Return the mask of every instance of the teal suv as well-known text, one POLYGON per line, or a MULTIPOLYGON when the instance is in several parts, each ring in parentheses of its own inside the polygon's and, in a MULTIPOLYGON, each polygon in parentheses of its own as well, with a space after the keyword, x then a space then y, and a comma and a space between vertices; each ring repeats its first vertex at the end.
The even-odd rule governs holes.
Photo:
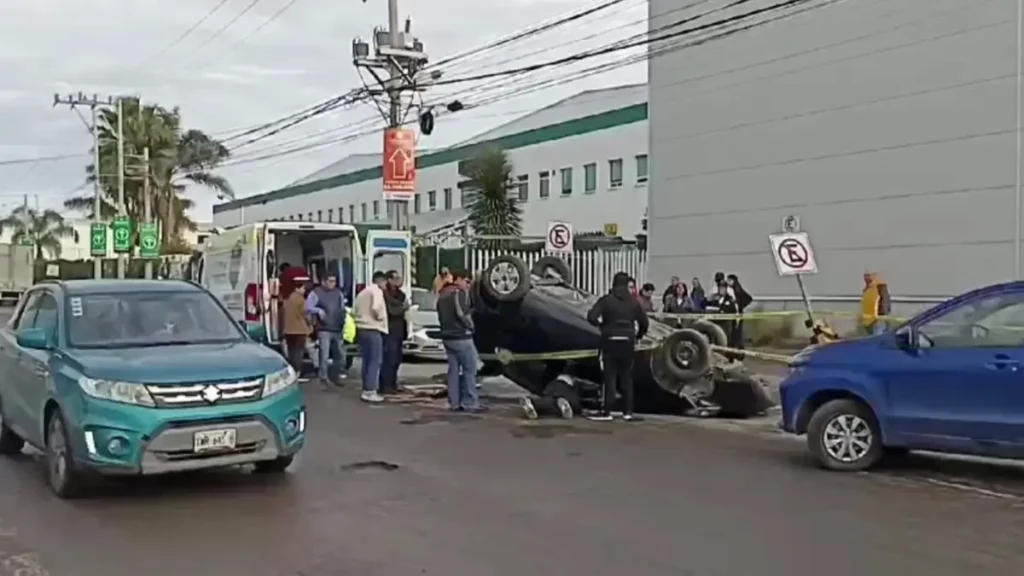
POLYGON ((133 280, 84 280, 40 283, 23 297, 7 326, 0 333, 0 454, 18 454, 26 443, 45 451, 50 488, 61 498, 79 494, 84 476, 90 473, 148 475, 252 463, 261 472, 283 473, 303 445, 306 428, 305 404, 295 374, 280 355, 257 342, 257 326, 247 331, 207 290, 189 282, 133 280))

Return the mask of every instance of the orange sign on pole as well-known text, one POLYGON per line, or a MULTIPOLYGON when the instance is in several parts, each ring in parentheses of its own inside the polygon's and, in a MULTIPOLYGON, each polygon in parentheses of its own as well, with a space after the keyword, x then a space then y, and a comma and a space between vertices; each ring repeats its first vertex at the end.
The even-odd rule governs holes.
POLYGON ((416 187, 415 178, 415 130, 403 128, 387 128, 384 132, 383 159, 383 184, 384 196, 386 200, 410 200, 414 195, 416 187))

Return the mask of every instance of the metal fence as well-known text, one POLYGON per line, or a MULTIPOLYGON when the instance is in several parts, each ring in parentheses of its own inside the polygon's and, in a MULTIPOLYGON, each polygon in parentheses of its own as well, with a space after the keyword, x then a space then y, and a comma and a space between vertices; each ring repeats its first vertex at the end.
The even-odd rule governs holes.
POLYGON ((602 294, 610 289, 613 275, 618 272, 625 272, 635 279, 641 286, 647 279, 646 252, 633 247, 624 247, 616 250, 583 250, 565 254, 559 254, 531 251, 473 249, 469 250, 468 268, 473 271, 483 270, 493 258, 503 255, 513 255, 525 261, 527 265, 531 266, 544 256, 556 256, 566 261, 572 271, 575 285, 581 289, 596 294, 602 294))

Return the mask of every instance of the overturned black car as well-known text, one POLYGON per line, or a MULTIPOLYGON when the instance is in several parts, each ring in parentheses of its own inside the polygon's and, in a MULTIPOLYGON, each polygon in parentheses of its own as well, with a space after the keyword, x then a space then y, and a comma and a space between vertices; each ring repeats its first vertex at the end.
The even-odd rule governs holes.
MULTIPOLYGON (((600 357, 572 352, 598 349, 600 338, 599 329, 587 322, 586 314, 597 298, 571 285, 571 271, 563 260, 553 257, 541 257, 532 268, 515 256, 505 255, 492 259, 486 269, 476 276, 471 286, 475 327, 475 346, 486 359, 480 375, 501 374, 539 398, 559 401, 562 416, 567 416, 569 406, 576 414, 598 399, 602 374, 600 357), (510 356, 502 361, 494 359, 496 354, 510 356)), ((711 351, 710 343, 724 345, 725 335, 721 328, 708 321, 695 321, 681 328, 653 319, 648 333, 637 345, 634 378, 636 409, 641 412, 747 417, 763 413, 774 404, 761 383, 743 370, 739 363, 727 361, 711 351)))

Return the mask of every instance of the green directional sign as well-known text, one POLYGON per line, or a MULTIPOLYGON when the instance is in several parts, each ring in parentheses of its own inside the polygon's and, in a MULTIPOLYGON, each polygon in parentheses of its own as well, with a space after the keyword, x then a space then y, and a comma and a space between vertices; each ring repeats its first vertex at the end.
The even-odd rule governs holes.
POLYGON ((91 255, 95 257, 102 257, 107 255, 107 228, 106 224, 100 223, 95 223, 91 225, 90 234, 90 247, 91 255))
POLYGON ((126 216, 117 216, 113 222, 113 250, 117 253, 128 253, 132 251, 132 229, 131 220, 126 216))
POLYGON ((139 242, 140 250, 139 254, 140 258, 148 259, 159 258, 160 254, 159 237, 159 231, 157 223, 142 223, 139 228, 139 242))
POLYGON ((26 234, 21 237, 19 244, 23 246, 34 246, 34 240, 30 234, 26 234))

